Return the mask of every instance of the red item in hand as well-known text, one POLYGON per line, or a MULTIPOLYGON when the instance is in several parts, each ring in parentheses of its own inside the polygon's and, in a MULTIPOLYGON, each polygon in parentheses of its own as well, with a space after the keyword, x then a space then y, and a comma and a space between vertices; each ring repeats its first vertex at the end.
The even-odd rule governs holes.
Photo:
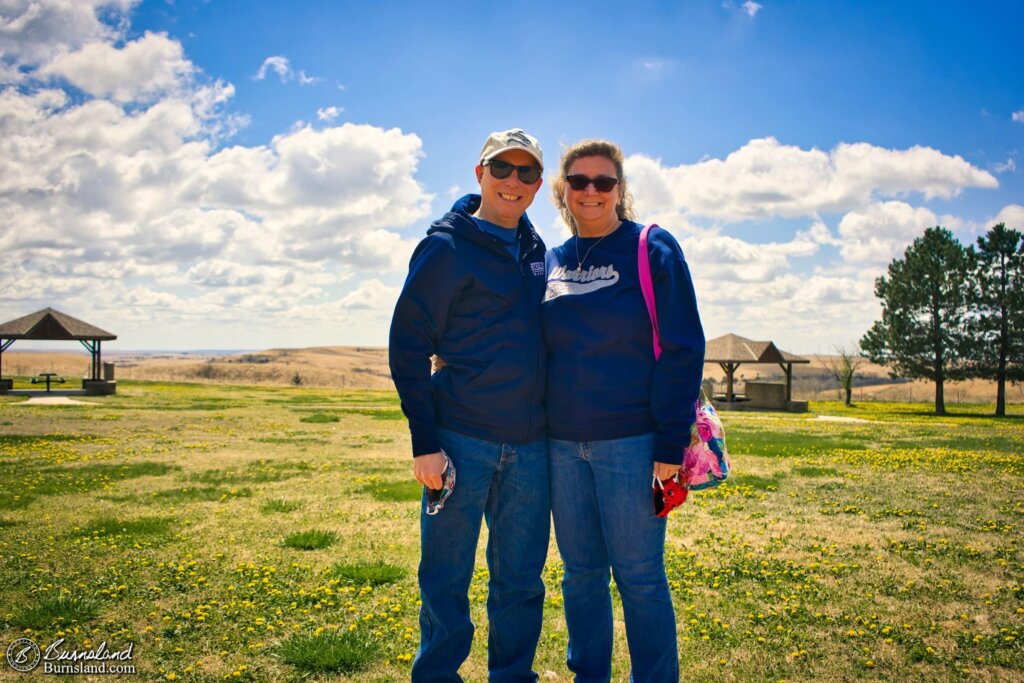
POLYGON ((684 503, 688 495, 688 490, 681 485, 677 475, 663 481, 655 476, 652 485, 652 491, 655 513, 657 517, 667 517, 670 512, 684 503))

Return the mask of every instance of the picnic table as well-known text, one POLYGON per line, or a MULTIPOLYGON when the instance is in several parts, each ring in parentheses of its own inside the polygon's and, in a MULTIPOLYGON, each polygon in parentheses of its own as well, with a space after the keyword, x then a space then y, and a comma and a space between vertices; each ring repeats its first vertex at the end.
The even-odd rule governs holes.
POLYGON ((57 376, 59 373, 47 372, 45 373, 39 373, 38 377, 34 377, 30 380, 32 384, 37 384, 45 381, 46 387, 46 392, 50 392, 51 388, 51 382, 55 382, 61 384, 65 383, 65 378, 57 376))

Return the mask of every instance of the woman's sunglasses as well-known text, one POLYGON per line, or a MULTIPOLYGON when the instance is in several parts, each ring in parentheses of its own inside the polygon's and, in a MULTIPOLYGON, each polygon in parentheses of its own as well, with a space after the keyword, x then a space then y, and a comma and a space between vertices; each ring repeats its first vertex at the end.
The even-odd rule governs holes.
POLYGON ((610 192, 619 182, 618 178, 603 176, 592 178, 582 174, 573 174, 565 177, 565 179, 573 191, 584 191, 588 185, 593 184, 596 191, 601 192, 610 192))
POLYGON ((516 165, 497 159, 485 160, 481 165, 490 167, 490 172, 493 177, 497 179, 504 179, 510 176, 513 170, 516 170, 520 181, 525 184, 535 184, 540 178, 542 171, 539 167, 531 165, 516 165))

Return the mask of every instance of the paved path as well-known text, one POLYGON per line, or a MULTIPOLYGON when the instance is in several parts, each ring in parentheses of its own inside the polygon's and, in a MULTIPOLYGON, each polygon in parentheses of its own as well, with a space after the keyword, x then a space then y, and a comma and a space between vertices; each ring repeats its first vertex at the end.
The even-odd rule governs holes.
POLYGON ((44 396, 40 397, 33 397, 26 401, 15 404, 13 405, 22 405, 26 406, 37 405, 86 405, 91 406, 96 404, 83 401, 79 401, 63 396, 44 396))

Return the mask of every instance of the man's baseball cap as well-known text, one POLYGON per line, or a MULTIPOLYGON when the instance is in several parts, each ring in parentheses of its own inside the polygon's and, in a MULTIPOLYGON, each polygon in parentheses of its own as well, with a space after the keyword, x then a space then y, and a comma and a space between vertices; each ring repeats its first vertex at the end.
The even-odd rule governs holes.
POLYGON ((528 134, 521 129, 509 129, 511 130, 493 132, 485 142, 480 155, 480 162, 487 161, 507 151, 518 149, 525 151, 536 159, 541 169, 543 169, 543 153, 536 138, 528 134))

